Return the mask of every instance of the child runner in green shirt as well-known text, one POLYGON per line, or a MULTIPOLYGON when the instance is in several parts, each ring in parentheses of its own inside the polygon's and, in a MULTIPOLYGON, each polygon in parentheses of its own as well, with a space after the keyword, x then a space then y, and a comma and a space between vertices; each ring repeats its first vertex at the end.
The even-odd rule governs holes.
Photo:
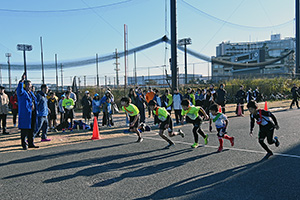
POLYGON ((169 148, 174 145, 175 145, 175 143, 165 136, 164 133, 165 130, 168 129, 169 135, 169 137, 174 137, 172 136, 180 135, 184 138, 184 134, 179 128, 178 132, 173 132, 173 122, 168 111, 164 108, 157 106, 157 104, 155 100, 151 100, 148 104, 150 108, 151 111, 153 111, 153 114, 157 116, 159 123, 159 134, 163 139, 169 143, 165 148, 169 148))
POLYGON ((200 112, 198 111, 202 112, 205 118, 205 119, 209 119, 209 117, 206 113, 203 108, 199 106, 195 107, 194 105, 190 105, 190 101, 188 99, 184 99, 181 103, 182 107, 182 111, 181 114, 183 117, 181 122, 183 125, 184 116, 186 116, 186 122, 188 123, 192 123, 194 127, 193 127, 194 143, 191 147, 193 148, 197 148, 199 146, 198 143, 198 133, 203 137, 205 142, 205 146, 208 142, 208 136, 206 133, 205 135, 203 131, 201 128, 202 121, 198 113, 200 112))
POLYGON ((131 104, 131 99, 127 97, 123 97, 121 100, 122 110, 125 111, 127 117, 128 115, 130 119, 130 126, 129 130, 136 133, 138 137, 137 143, 138 141, 138 143, 143 141, 143 139, 141 136, 141 134, 137 127, 138 127, 139 123, 139 116, 140 118, 139 109, 133 104, 131 104))

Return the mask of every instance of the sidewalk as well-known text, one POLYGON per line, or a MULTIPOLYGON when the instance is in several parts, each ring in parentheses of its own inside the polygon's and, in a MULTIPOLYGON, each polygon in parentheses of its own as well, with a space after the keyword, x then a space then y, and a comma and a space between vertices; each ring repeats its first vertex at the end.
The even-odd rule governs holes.
MULTIPOLYGON (((74 130, 73 134, 68 131, 66 133, 58 132, 49 132, 47 137, 52 140, 49 142, 40 142, 40 138, 35 138, 35 144, 41 148, 45 148, 64 145, 84 142, 91 141, 92 131, 82 130, 74 130)), ((9 152, 22 151, 20 137, 20 132, 17 128, 13 127, 12 120, 12 115, 9 115, 7 120, 9 135, 4 135, 0 134, 0 153, 9 152)), ((120 113, 113 116, 115 125, 114 127, 101 127, 101 120, 99 120, 100 135, 101 139, 113 138, 114 137, 119 137, 127 135, 122 132, 128 128, 127 126, 126 128, 125 113, 120 113)), ((268 110, 274 112, 279 111, 283 111, 289 109, 290 104, 292 100, 286 100, 282 101, 267 102, 268 110)), ((236 107, 236 104, 227 104, 226 107, 226 114, 229 118, 236 117, 235 111, 236 107)), ((153 125, 153 118, 147 118, 146 121, 149 125, 153 125)), ((82 113, 76 113, 76 120, 81 119, 82 113)), ((265 105, 265 101, 258 104, 260 108, 263 109, 265 105)), ((245 106, 245 116, 249 116, 249 113, 245 106)), ((100 114, 99 119, 102 119, 102 115, 100 114)), ((148 116, 148 112, 146 110, 146 116, 148 116)))

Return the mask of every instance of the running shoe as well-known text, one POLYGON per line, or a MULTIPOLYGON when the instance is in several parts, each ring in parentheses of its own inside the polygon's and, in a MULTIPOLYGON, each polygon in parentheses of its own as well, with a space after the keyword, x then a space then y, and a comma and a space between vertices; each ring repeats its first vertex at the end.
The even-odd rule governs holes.
POLYGON ((181 129, 178 129, 179 134, 183 139, 185 135, 181 129))
POLYGON ((172 142, 168 144, 165 148, 165 149, 169 149, 171 147, 175 145, 176 144, 172 142))
POLYGON ((193 148, 197 148, 199 146, 198 143, 194 143, 191 147, 193 148))
POLYGON ((207 145, 208 143, 208 134, 206 134, 204 140, 204 144, 207 145))
POLYGON ((277 148, 280 144, 280 143, 277 136, 275 138, 274 136, 275 141, 275 145, 277 148))
POLYGON ((234 146, 234 139, 236 138, 232 137, 231 141, 230 139, 231 145, 232 146, 234 146))
POLYGON ((137 138, 139 139, 135 142, 138 143, 139 143, 143 141, 143 138, 137 138))
POLYGON ((217 151, 218 153, 219 151, 219 153, 223 151, 223 147, 219 147, 217 151))
POLYGON ((269 157, 273 155, 273 153, 272 152, 268 152, 263 159, 263 160, 267 160, 269 157))

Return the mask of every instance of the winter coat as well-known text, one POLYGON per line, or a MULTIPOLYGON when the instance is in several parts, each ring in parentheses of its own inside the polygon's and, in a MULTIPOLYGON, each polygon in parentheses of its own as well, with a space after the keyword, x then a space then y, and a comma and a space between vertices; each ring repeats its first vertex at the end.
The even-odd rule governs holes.
POLYGON ((35 108, 36 108, 37 104, 37 100, 33 92, 27 92, 23 87, 24 82, 19 82, 17 89, 18 103, 18 113, 19 117, 18 124, 18 128, 23 129, 31 129, 32 111, 36 112, 36 110, 37 109, 32 110, 32 108, 33 104, 35 108))
POLYGON ((8 114, 8 109, 9 109, 8 105, 9 103, 9 99, 7 95, 8 94, 2 93, 4 94, 0 94, 0 114, 8 114))

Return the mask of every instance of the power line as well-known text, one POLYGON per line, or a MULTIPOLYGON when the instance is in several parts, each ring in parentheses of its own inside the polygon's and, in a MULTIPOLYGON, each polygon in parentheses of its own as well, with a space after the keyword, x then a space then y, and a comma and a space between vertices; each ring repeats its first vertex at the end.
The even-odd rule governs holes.
POLYGON ((5 12, 22 13, 55 13, 72 12, 89 11, 95 9, 105 8, 114 6, 128 3, 133 1, 135 0, 127 0, 123 1, 110 4, 103 5, 91 7, 89 6, 85 8, 66 9, 60 10, 23 10, 5 9, 0 9, 0 12, 5 12))
POLYGON ((191 8, 195 11, 206 17, 215 21, 217 21, 223 23, 227 23, 225 24, 230 25, 236 27, 248 29, 272 29, 276 27, 280 27, 285 26, 293 22, 294 19, 292 19, 286 22, 280 24, 269 26, 265 26, 261 27, 257 26, 250 26, 239 24, 233 23, 226 20, 224 20, 209 14, 192 5, 184 0, 180 0, 182 3, 190 8, 191 8))

